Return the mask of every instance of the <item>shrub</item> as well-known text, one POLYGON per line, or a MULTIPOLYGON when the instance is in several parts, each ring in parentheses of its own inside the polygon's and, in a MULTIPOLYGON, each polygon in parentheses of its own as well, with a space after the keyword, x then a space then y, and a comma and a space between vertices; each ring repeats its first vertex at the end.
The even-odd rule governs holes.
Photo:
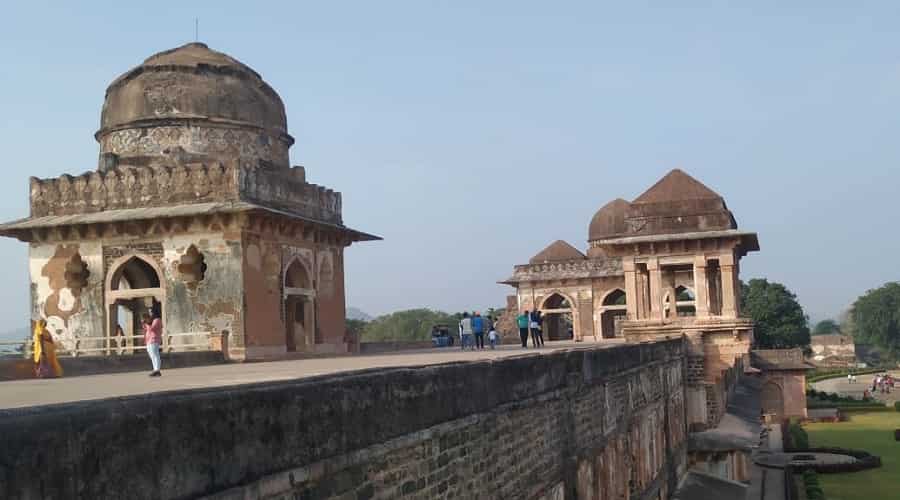
POLYGON ((790 449, 795 450, 804 450, 809 448, 809 442, 807 433, 798 423, 791 423, 788 427, 788 431, 790 442, 790 449))
POLYGON ((794 465, 795 469, 803 470, 804 478, 807 476, 806 472, 829 473, 836 473, 855 472, 879 467, 882 465, 880 457, 862 450, 858 450, 832 447, 816 447, 803 450, 812 453, 827 453, 852 456, 857 460, 851 463, 836 463, 824 464, 812 463, 800 465, 794 465))
POLYGON ((896 401, 895 403, 894 401, 894 408, 896 411, 900 411, 900 401, 896 401))
POLYGON ((805 470, 802 474, 802 480, 804 484, 807 500, 825 500, 824 492, 822 490, 815 472, 811 470, 805 470))

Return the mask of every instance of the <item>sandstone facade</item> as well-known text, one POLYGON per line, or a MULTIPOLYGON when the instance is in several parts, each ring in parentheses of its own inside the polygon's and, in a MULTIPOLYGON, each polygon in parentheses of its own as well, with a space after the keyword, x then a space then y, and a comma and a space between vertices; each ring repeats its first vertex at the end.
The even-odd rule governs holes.
POLYGON ((752 342, 752 322, 740 316, 739 260, 749 252, 758 250, 757 234, 739 230, 722 197, 681 170, 673 170, 633 201, 615 200, 602 207, 591 220, 588 231, 588 248, 585 254, 562 240, 555 242, 536 255, 528 264, 516 266, 513 275, 503 282, 516 287, 519 311, 541 310, 545 317, 545 335, 552 339, 573 337, 577 341, 601 341, 622 336, 633 342, 686 336, 689 347, 688 404, 690 427, 698 430, 715 426, 724 413, 727 389, 723 383, 724 373, 735 365, 735 360, 748 352, 752 342))

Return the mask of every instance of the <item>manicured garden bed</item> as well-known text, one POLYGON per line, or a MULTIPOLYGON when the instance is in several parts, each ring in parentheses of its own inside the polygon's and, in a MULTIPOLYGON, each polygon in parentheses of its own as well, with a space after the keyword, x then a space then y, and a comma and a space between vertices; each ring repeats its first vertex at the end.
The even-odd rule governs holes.
POLYGON ((857 472, 818 474, 818 480, 828 500, 858 500, 900 498, 900 443, 894 440, 893 431, 900 427, 900 413, 892 411, 880 411, 876 412, 852 412, 847 422, 831 423, 814 423, 804 424, 811 447, 862 450, 880 457, 882 466, 857 472))

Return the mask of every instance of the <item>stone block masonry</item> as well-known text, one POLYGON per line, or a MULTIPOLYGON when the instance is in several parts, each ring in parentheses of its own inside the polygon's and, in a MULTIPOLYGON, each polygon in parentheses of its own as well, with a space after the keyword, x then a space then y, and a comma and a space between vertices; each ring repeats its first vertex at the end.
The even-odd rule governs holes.
POLYGON ((481 362, 447 364, 421 368, 381 369, 285 382, 170 393, 0 412, 0 497, 11 499, 52 498, 115 498, 144 499, 208 497, 218 499, 256 498, 345 499, 375 498, 646 499, 668 498, 685 468, 684 345, 680 339, 635 345, 579 349, 481 362))

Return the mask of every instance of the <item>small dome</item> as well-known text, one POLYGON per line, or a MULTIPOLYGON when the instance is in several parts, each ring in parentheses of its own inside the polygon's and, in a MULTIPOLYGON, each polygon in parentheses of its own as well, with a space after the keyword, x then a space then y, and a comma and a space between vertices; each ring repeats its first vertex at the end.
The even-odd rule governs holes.
POLYGON ((210 49, 203 43, 192 43, 158 53, 146 59, 142 64, 120 76, 108 86, 101 116, 101 127, 95 137, 102 142, 103 137, 116 130, 189 123, 207 126, 257 130, 290 146, 294 141, 287 133, 285 109, 280 97, 255 71, 230 56, 210 49))
POLYGON ((628 202, 622 199, 615 199, 605 205, 594 214, 589 227, 589 241, 606 239, 624 235, 628 231, 625 222, 626 216, 630 206, 628 202))

